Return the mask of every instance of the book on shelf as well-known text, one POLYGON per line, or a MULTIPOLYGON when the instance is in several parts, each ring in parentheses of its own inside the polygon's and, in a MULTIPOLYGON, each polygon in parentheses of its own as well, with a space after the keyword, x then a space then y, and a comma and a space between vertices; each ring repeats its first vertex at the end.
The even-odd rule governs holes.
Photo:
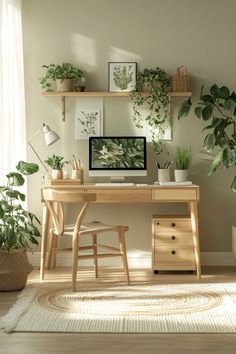
POLYGON ((164 182, 154 182, 155 185, 166 186, 183 186, 192 185, 192 181, 182 181, 178 182, 174 181, 164 181, 166 182, 162 181, 164 182))

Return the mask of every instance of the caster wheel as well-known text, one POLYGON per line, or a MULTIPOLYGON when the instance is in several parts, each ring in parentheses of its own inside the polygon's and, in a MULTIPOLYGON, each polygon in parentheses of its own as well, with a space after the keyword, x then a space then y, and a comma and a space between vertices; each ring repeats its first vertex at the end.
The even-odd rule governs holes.
POLYGON ((153 272, 155 275, 159 274, 159 271, 158 270, 154 270, 153 272))

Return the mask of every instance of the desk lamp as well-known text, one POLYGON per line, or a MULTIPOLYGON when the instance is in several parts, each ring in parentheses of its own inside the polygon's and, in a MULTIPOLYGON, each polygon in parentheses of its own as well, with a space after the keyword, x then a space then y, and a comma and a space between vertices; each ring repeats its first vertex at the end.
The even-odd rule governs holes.
POLYGON ((33 151, 44 168, 48 176, 49 171, 44 163, 33 146, 32 145, 31 141, 42 131, 43 131, 45 142, 47 146, 49 146, 56 142, 58 139, 59 141, 59 136, 52 130, 51 130, 49 126, 43 123, 43 127, 39 129, 39 130, 35 132, 28 142, 29 145, 33 151))

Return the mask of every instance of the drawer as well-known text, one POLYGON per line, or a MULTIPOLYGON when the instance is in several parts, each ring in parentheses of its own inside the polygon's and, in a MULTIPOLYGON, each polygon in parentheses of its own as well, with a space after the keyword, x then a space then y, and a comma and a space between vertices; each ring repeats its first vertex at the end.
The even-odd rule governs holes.
POLYGON ((164 188, 160 188, 158 189, 153 189, 152 195, 152 199, 154 200, 165 201, 197 201, 199 198, 197 190, 192 188, 193 189, 187 188, 168 188, 170 189, 164 188))
POLYGON ((154 240, 155 246, 158 245, 168 245, 172 246, 179 245, 193 245, 193 240, 192 233, 185 233, 179 234, 181 233, 175 233, 174 231, 171 233, 165 234, 159 233, 161 234, 154 234, 154 240))
POLYGON ((188 245, 184 246, 172 246, 174 247, 166 246, 155 246, 154 263, 155 267, 162 266, 190 266, 194 267, 195 265, 194 249, 192 245, 188 245))
POLYGON ((87 190, 91 193, 96 193, 97 197, 96 203, 97 202, 103 202, 120 203, 118 202, 125 203, 131 203, 136 202, 140 203, 145 202, 151 202, 151 190, 149 190, 145 189, 136 191, 134 188, 133 190, 126 188, 114 189, 108 190, 108 188, 104 189, 89 189, 87 190))
POLYGON ((157 218, 158 219, 153 219, 154 232, 157 233, 165 233, 169 234, 176 233, 191 232, 192 230, 191 223, 191 219, 189 218, 171 218, 167 219, 157 218))

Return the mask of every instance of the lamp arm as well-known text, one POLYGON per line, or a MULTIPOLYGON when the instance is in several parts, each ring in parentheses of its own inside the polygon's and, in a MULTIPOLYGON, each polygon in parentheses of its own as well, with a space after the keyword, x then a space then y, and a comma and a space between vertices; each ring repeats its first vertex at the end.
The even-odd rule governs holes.
POLYGON ((28 144, 30 144, 33 138, 36 136, 43 130, 44 126, 44 124, 42 128, 41 128, 33 134, 33 136, 28 140, 28 144))
MULTIPOLYGON (((48 174, 49 172, 49 171, 38 154, 34 148, 31 143, 31 141, 28 141, 28 143, 31 148, 37 157, 38 159, 39 160, 46 171, 48 174)), ((37 134, 39 132, 38 130, 37 134)), ((34 137, 36 135, 35 133, 34 137)), ((41 128, 40 130, 42 130, 41 128)))

